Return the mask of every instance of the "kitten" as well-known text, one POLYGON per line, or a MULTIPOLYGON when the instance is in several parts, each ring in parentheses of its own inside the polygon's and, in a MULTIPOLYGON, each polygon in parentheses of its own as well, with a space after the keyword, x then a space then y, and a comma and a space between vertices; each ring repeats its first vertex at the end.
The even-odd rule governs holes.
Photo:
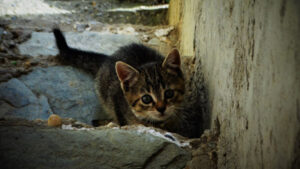
POLYGON ((188 127, 189 122, 184 111, 177 111, 182 110, 181 105, 184 99, 185 87, 185 82, 181 68, 181 61, 179 51, 174 48, 165 58, 156 51, 141 44, 132 44, 122 47, 110 56, 102 54, 75 49, 68 46, 62 32, 58 29, 53 30, 56 39, 56 43, 59 50, 59 55, 58 60, 64 63, 75 66, 96 75, 96 90, 100 100, 106 111, 113 115, 114 119, 119 125, 142 124, 161 128, 172 132, 176 132, 182 135, 192 137, 196 136, 194 129, 189 130, 188 127))

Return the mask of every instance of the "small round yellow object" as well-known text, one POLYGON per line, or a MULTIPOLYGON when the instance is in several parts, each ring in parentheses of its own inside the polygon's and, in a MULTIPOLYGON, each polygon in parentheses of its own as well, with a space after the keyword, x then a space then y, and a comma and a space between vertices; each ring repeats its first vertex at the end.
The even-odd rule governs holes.
POLYGON ((62 121, 61 117, 55 114, 53 114, 49 116, 48 121, 48 126, 52 127, 56 127, 61 126, 62 122, 62 121))

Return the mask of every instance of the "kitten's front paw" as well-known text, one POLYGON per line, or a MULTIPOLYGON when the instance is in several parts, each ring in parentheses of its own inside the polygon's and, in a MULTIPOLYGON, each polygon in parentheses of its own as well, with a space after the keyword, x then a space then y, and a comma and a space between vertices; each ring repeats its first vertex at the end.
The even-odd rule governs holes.
POLYGON ((119 127, 121 126, 114 122, 110 122, 105 126, 111 128, 115 127, 119 127))

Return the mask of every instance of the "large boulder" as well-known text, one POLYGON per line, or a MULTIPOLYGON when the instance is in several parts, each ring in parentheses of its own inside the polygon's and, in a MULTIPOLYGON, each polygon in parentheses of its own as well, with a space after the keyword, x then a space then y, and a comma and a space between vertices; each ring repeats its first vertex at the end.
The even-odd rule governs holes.
POLYGON ((93 129, 81 130, 64 130, 56 128, 51 128, 43 126, 37 126, 30 123, 24 123, 20 124, 20 121, 15 124, 9 123, 7 125, 5 121, 0 121, 0 159, 1 167, 8 169, 11 168, 49 168, 53 169, 58 168, 87 168, 91 169, 95 168, 108 169, 114 168, 131 169, 145 168, 148 169, 159 169, 163 168, 176 169, 184 168, 186 164, 191 158, 191 153, 183 148, 161 137, 154 135, 149 132, 142 132, 138 129, 124 129, 110 128, 97 130, 93 129))

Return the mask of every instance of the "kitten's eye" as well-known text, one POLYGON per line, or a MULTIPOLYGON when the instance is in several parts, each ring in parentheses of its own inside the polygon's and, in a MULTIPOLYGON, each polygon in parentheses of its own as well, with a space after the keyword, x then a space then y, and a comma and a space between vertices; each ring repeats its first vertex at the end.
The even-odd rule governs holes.
POLYGON ((174 96, 174 91, 170 89, 166 90, 164 94, 165 94, 165 98, 168 98, 166 99, 171 98, 174 96))
POLYGON ((148 104, 152 102, 152 97, 151 96, 146 94, 147 95, 142 96, 142 99, 143 103, 148 104))

